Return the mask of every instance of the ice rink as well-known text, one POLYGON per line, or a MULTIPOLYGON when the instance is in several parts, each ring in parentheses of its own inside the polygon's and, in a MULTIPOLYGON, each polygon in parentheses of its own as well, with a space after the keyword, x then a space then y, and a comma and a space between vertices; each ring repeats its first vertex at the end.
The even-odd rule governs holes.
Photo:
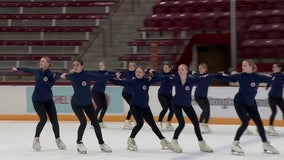
MULTIPOLYGON (((272 145, 280 151, 279 155, 268 154, 263 152, 262 143, 259 136, 256 131, 255 126, 248 126, 255 133, 252 135, 243 135, 241 139, 241 145, 246 154, 242 156, 231 154, 230 149, 236 130, 238 126, 234 125, 210 125, 214 133, 208 134, 203 134, 205 141, 214 149, 213 153, 200 152, 197 139, 193 131, 193 126, 187 123, 179 138, 179 142, 183 149, 183 153, 176 153, 169 150, 162 150, 158 139, 146 123, 135 139, 138 146, 138 151, 130 151, 126 149, 126 143, 131 131, 122 129, 124 123, 106 123, 108 128, 102 129, 104 140, 112 149, 113 153, 107 153, 101 152, 93 129, 90 129, 90 125, 87 126, 83 139, 83 141, 89 152, 85 155, 77 153, 75 140, 76 141, 78 122, 60 122, 60 126, 61 138, 67 147, 67 150, 59 150, 56 145, 53 133, 49 121, 46 125, 41 135, 40 139, 42 150, 38 152, 32 149, 32 142, 37 122, 0 121, 1 135, 1 139, 0 156, 1 160, 80 160, 154 160, 284 160, 284 127, 275 127, 281 136, 267 136, 272 145)), ((172 131, 162 132, 166 138, 171 141, 173 135, 172 131)), ((178 124, 172 124, 175 126, 178 124)))

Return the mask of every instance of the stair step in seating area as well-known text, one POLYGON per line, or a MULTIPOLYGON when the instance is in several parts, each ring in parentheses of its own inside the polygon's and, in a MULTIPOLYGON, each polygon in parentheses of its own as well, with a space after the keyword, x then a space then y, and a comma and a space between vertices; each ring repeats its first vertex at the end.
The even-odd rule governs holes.
POLYGON ((49 56, 60 67, 65 70, 72 59, 85 51, 96 36, 96 35, 100 33, 100 24, 108 20, 113 9, 119 0, 81 0, 77 1, 61 0, 57 1, 45 0, 36 1, 24 0, 15 0, 11 1, 7 0, 0 3, 0 34, 2 35, 0 41, 0 61, 5 61, 0 67, 3 72, 5 72, 5 68, 10 68, 14 66, 25 66, 29 60, 37 67, 38 61, 42 56, 49 56))

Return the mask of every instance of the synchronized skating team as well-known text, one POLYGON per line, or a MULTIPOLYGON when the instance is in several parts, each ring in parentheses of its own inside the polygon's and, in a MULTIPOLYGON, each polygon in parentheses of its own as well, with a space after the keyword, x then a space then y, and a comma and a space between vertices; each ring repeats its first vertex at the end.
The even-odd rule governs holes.
POLYGON ((58 79, 64 79, 70 80, 74 91, 71 101, 71 106, 74 113, 80 122, 77 134, 77 149, 79 153, 86 154, 87 150, 82 141, 83 135, 87 125, 87 120, 85 114, 89 118, 93 127, 101 150, 105 152, 112 152, 111 148, 104 142, 102 135, 101 129, 106 127, 103 119, 107 109, 107 102, 105 94, 106 85, 108 81, 114 84, 123 86, 122 96, 130 106, 123 128, 132 130, 127 142, 127 148, 132 151, 137 151, 138 147, 134 139, 143 126, 145 120, 160 140, 162 148, 171 150, 175 152, 182 152, 182 148, 178 142, 178 138, 184 127, 185 123, 183 112, 188 116, 194 127, 195 134, 199 143, 200 150, 204 152, 213 152, 213 149, 207 144, 203 138, 202 133, 211 133, 212 131, 208 124, 210 116, 210 105, 207 96, 209 85, 213 79, 229 82, 238 82, 239 86, 239 91, 235 94, 234 101, 234 107, 238 116, 241 121, 241 124, 236 133, 231 148, 231 152, 235 154, 245 154, 240 145, 240 137, 244 134, 248 134, 252 133, 247 129, 250 119, 252 119, 256 125, 259 134, 263 143, 263 150, 268 153, 279 154, 279 151, 270 144, 266 137, 266 132, 271 135, 278 135, 278 132, 273 128, 273 124, 277 110, 277 104, 284 114, 283 90, 284 76, 281 64, 273 64, 272 68, 273 72, 270 76, 262 75, 257 73, 255 64, 252 60, 247 59, 242 62, 242 72, 222 72, 209 74, 207 65, 203 63, 200 64, 197 72, 189 70, 185 64, 178 65, 178 73, 172 73, 170 64, 164 64, 162 72, 151 70, 146 70, 132 62, 129 63, 128 70, 123 72, 111 72, 106 70, 106 66, 104 62, 99 62, 99 70, 95 71, 84 70, 84 64, 82 60, 78 59, 73 61, 73 68, 67 73, 52 72, 50 69, 51 59, 45 56, 40 59, 38 69, 24 68, 12 68, 13 71, 20 71, 34 75, 35 79, 35 86, 32 98, 33 105, 36 112, 40 119, 37 125, 33 142, 33 149, 37 151, 41 151, 40 139, 40 135, 47 120, 47 115, 50 120, 58 148, 62 150, 66 150, 66 146, 62 141, 60 137, 59 127, 55 105, 53 100, 52 87, 58 79), (267 131, 265 131, 257 106, 255 99, 258 87, 260 83, 267 83, 266 89, 270 88, 268 101, 272 111, 267 131), (149 105, 149 86, 160 81, 160 87, 158 91, 158 99, 162 107, 157 124, 155 121, 149 105), (202 112, 199 119, 191 103, 191 95, 193 86, 196 86, 194 96, 195 100, 201 108, 202 112), (174 131, 171 143, 163 136, 162 131, 166 130, 174 131), (174 114, 178 122, 178 126, 174 128, 171 123, 174 114), (169 109, 165 128, 163 125, 163 119, 169 109), (130 120, 131 114, 134 118, 136 123, 133 127, 130 120), (91 90, 91 81, 96 81, 91 90), (175 89, 175 95, 172 95, 173 85, 175 89), (97 108, 94 107, 92 101, 95 101, 97 108))

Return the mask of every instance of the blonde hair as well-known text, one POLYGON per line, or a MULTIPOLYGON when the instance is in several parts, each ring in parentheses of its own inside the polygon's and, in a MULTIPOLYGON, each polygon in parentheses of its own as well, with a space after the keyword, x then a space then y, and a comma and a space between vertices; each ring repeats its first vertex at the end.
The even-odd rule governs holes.
POLYGON ((253 72, 256 72, 257 70, 257 66, 253 60, 251 59, 244 59, 246 60, 242 60, 248 63, 248 65, 252 67, 253 72))
POLYGON ((188 66, 185 64, 180 64, 179 67, 181 67, 181 66, 185 68, 185 70, 188 70, 188 66))
POLYGON ((43 56, 42 58, 46 60, 46 62, 50 65, 47 67, 51 67, 51 58, 47 56, 43 56))
POLYGON ((208 67, 207 64, 203 63, 200 63, 199 66, 202 66, 206 71, 207 72, 208 71, 208 67))

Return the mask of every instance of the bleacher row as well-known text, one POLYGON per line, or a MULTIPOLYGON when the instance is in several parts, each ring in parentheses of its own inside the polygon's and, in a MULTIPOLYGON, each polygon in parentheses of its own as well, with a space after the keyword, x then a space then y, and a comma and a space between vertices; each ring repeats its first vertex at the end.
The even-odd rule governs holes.
POLYGON ((22 0, 16 0, 12 1, 1 1, 0 6, 0 61, 2 61, 0 68, 4 74, 7 67, 12 65, 15 66, 21 66, 21 64, 30 64, 27 62, 38 61, 43 55, 50 56, 53 61, 59 61, 59 66, 55 67, 55 69, 66 69, 68 63, 72 58, 77 56, 85 50, 87 45, 90 43, 92 37, 99 33, 100 24, 103 20, 107 20, 111 12, 111 8, 117 4, 118 0, 84 0, 74 1, 61 0, 57 1, 47 0, 34 1, 22 0))
MULTIPOLYGON (((15 61, 17 66, 21 60, 37 60, 42 55, 49 55, 53 59, 60 61, 64 61, 64 66, 66 66, 66 61, 77 55, 85 49, 90 40, 90 36, 94 36, 94 31, 98 29, 102 21, 108 18, 112 7, 116 4, 118 0, 86 0, 74 1, 61 0, 57 1, 45 0, 36 1, 18 0, 0 2, 0 60, 10 61, 15 61)), ((118 57, 119 60, 126 61, 147 61, 151 60, 150 47, 153 43, 158 45, 158 61, 164 61, 175 62, 182 53, 184 49, 194 34, 201 34, 214 31, 216 33, 229 32, 230 26, 230 0, 159 0, 153 7, 153 11, 150 15, 145 15, 144 25, 136 29, 142 36, 131 41, 127 45, 132 48, 132 52, 118 57)), ((283 58, 283 51, 284 37, 283 33, 284 15, 284 0, 236 0, 237 16, 238 46, 239 58, 283 58)), ((270 67, 264 71, 271 71, 270 67)))
MULTIPOLYGON (((230 0, 159 0, 153 7, 153 12, 145 17, 144 25, 136 30, 142 34, 141 39, 134 39, 127 44, 132 47, 132 54, 126 54, 119 57, 120 60, 137 61, 150 59, 151 55, 149 46, 153 43, 158 43, 158 48, 167 47, 166 51, 161 49, 160 50, 159 54, 167 58, 170 53, 175 55, 186 54, 179 50, 169 49, 169 47, 173 47, 182 46, 183 49, 195 34, 204 34, 212 32, 217 33, 230 32, 230 0), (167 46, 163 43, 159 44, 161 41, 166 42, 167 46), (149 47, 148 50, 145 51, 145 46, 149 47), (156 38, 152 36, 156 34, 156 38)), ((284 58, 284 26, 284 0, 236 0, 236 14, 238 57, 239 59, 252 58, 260 62, 264 59, 271 58, 277 61, 281 58, 284 58)), ((271 71, 270 63, 267 63, 270 65, 260 64, 264 68, 260 68, 260 71, 271 71)), ((164 59, 160 57, 162 62, 164 59)))

